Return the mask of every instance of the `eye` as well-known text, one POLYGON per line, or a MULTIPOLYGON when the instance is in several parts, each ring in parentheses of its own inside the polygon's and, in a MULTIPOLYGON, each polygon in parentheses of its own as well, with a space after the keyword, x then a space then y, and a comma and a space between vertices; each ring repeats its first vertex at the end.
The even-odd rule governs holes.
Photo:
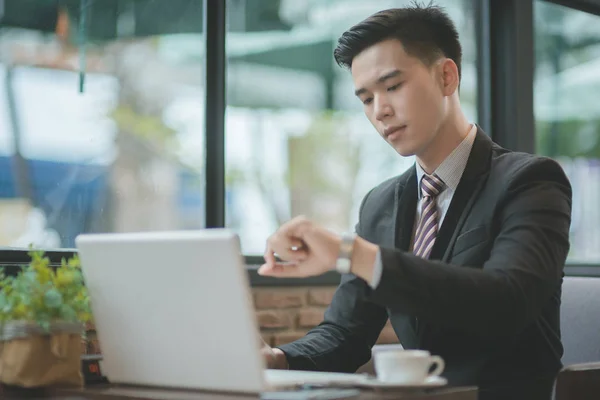
POLYGON ((363 100, 363 104, 366 105, 370 104, 371 103, 373 99, 371 98, 365 98, 367 99, 363 100))
POLYGON ((403 83, 399 83, 397 84, 392 86, 387 89, 389 91, 393 91, 399 88, 402 84, 403 83))

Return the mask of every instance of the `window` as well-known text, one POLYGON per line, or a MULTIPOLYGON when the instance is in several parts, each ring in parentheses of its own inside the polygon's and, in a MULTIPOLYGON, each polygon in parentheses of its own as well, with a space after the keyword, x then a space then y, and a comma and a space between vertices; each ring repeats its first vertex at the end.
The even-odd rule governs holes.
MULTIPOLYGON (((204 227, 206 175, 212 172, 204 170, 205 138, 204 38, 202 34, 203 0, 123 1, 92 2, 84 19, 78 4, 48 2, 20 9, 17 0, 4 10, 0 35, 0 172, 0 246, 20 247, 72 248, 79 233, 185 229, 204 227), (80 82, 79 68, 85 68, 85 80, 80 82)), ((389 1, 332 0, 313 2, 282 0, 227 0, 227 31, 226 191, 225 195, 226 225, 239 233, 245 255, 261 255, 266 237, 291 216, 305 214, 335 231, 352 230, 357 221, 359 204, 368 190, 385 179, 404 172, 415 160, 398 156, 373 130, 354 96, 350 74, 335 65, 332 54, 337 38, 346 28, 380 9, 409 5, 411 0, 389 1)), ((473 0, 449 0, 442 3, 458 27, 464 52, 461 99, 471 121, 476 121, 477 87, 473 0)))
MULTIPOLYGON (((362 112, 362 105, 355 99, 350 74, 335 65, 332 53, 339 35, 353 24, 382 9, 407 5, 410 1, 384 1, 332 0, 319 2, 228 0, 229 31, 227 35, 228 81, 228 105, 226 114, 226 181, 227 187, 226 224, 240 234, 243 250, 246 255, 259 255, 263 253, 266 239, 280 224, 294 216, 303 214, 336 231, 352 230, 357 221, 360 202, 368 190, 387 178, 400 174, 414 162, 414 158, 401 158, 381 139, 362 112)), ((474 28, 473 5, 471 1, 451 0, 442 3, 457 25, 464 51, 461 98, 469 118, 476 122, 476 50, 474 28)))
POLYGON ((16 1, 8 2, 4 10, 0 37, 0 246, 18 247, 71 248, 78 233, 95 232, 113 232, 201 228, 204 220, 203 103, 202 0, 171 0, 163 2, 102 1, 91 2, 87 14, 82 16, 79 2, 69 2, 62 8, 56 8, 64 2, 38 2, 33 6, 16 1), (79 70, 82 66, 86 71, 81 94, 79 70), (194 39, 195 53, 189 51, 190 37, 194 39))
POLYGON ((538 153, 555 159, 561 163, 573 186, 573 206, 571 232, 571 249, 568 259, 569 264, 600 264, 600 211, 597 206, 600 193, 600 104, 597 100, 600 84, 600 17, 561 6, 540 1, 535 1, 535 61, 534 104, 536 124, 536 144, 538 153))

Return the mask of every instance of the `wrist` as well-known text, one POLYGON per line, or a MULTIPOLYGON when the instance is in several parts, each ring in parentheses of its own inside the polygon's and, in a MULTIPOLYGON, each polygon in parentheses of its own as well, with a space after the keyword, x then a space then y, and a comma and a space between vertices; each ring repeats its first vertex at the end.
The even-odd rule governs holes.
POLYGON ((278 348, 274 348, 272 349, 273 355, 273 364, 271 368, 274 369, 289 369, 289 365, 287 359, 287 358, 284 352, 278 348))
POLYGON ((373 278, 373 273, 377 255, 379 248, 378 246, 363 239, 357 236, 355 240, 351 261, 351 273, 363 279, 368 283, 372 282, 373 278))

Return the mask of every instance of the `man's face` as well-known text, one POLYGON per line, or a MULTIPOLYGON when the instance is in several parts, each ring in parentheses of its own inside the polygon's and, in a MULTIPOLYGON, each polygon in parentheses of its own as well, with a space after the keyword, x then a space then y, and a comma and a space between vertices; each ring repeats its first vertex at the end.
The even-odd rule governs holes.
POLYGON ((382 137, 400 154, 404 156, 418 155, 423 153, 436 135, 445 115, 445 107, 443 87, 443 76, 437 63, 428 68, 422 61, 406 53, 400 41, 391 39, 376 44, 359 53, 352 61, 351 72, 357 95, 363 104, 365 114, 382 137))

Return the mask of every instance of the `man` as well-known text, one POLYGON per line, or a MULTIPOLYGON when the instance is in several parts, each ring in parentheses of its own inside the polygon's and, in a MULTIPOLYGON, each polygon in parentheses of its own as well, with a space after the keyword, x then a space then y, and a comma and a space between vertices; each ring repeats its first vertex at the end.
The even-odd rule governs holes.
POLYGON ((403 174, 372 189, 363 200, 355 236, 336 235, 300 216, 288 222, 269 238, 261 274, 279 277, 301 277, 317 275, 336 268, 344 275, 322 323, 303 338, 273 350, 270 368, 281 368, 352 372, 369 360, 371 349, 388 317, 403 347, 425 349, 444 358, 446 365, 444 375, 451 385, 478 385, 481 399, 549 399, 555 377, 561 366, 562 348, 559 327, 559 311, 563 265, 568 254, 571 211, 571 187, 560 166, 550 159, 506 150, 493 143, 481 129, 468 121, 460 107, 458 90, 461 76, 461 49, 456 28, 442 9, 429 5, 381 11, 354 26, 342 35, 334 52, 337 63, 350 69, 358 98, 364 105, 365 114, 382 137, 402 156, 416 155, 416 164, 403 174))

